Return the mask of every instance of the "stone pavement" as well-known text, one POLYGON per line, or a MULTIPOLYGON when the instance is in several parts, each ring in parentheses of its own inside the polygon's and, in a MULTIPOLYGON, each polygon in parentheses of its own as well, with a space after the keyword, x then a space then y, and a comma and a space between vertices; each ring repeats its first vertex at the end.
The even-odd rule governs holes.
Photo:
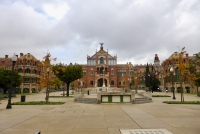
MULTIPOLYGON (((166 129, 171 132, 175 134, 200 134, 200 105, 171 105, 162 103, 162 101, 167 100, 172 100, 172 97, 167 98, 163 97, 164 98, 158 97, 160 98, 153 98, 153 103, 139 104, 90 104, 74 103, 72 98, 50 98, 50 101, 65 101, 66 103, 62 105, 38 105, 30 106, 18 105, 13 105, 11 109, 6 109, 7 100, 2 100, 0 106, 0 134, 34 134, 38 131, 41 131, 41 134, 120 134, 120 129, 166 129)), ((45 96, 45 93, 26 96, 26 101, 35 101, 44 100, 45 96)), ((195 97, 197 95, 185 94, 185 100, 199 100, 200 102, 200 97, 195 97)), ((16 101, 20 101, 20 97, 12 98, 12 102, 16 101)), ((172 93, 163 93, 155 92, 152 94, 165 94, 172 95, 172 93)), ((59 95, 63 92, 57 92, 55 93, 50 93, 50 95, 59 95)), ((180 94, 176 94, 177 100, 180 100, 180 94)))

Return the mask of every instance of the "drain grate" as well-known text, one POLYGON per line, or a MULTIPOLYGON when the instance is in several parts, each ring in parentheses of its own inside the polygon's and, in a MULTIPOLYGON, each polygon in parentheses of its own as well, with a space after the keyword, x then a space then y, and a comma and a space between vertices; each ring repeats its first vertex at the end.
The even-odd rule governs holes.
POLYGON ((121 133, 122 134, 174 134, 169 131, 165 129, 120 129, 121 133))

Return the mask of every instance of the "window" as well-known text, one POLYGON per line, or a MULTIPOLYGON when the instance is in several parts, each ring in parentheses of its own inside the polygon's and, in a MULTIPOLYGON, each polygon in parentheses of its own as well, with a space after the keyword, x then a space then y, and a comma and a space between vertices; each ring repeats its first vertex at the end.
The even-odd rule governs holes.
POLYGON ((26 73, 30 73, 30 69, 26 69, 25 72, 26 73))
POLYGON ((94 73, 93 69, 90 70, 90 75, 93 75, 94 73))
POLYGON ((118 76, 126 76, 126 72, 118 72, 118 76))
POLYGON ((27 65, 30 65, 30 61, 27 61, 27 65))
POLYGON ((36 82, 36 78, 34 78, 36 77, 32 78, 32 83, 35 83, 36 82))
POLYGON ((23 62, 21 60, 19 64, 22 65, 23 65, 23 62))
POLYGON ((134 76, 134 72, 132 71, 130 71, 129 74, 130 76, 134 76))
POLYGON ((31 72, 34 74, 38 73, 37 72, 35 69, 31 72))
POLYGON ((93 86, 93 81, 90 81, 90 85, 93 86))
POLYGON ((83 76, 86 76, 86 71, 83 71, 83 76))
POLYGON ((100 57, 100 64, 104 64, 104 58, 102 57, 100 57))
POLYGON ((30 82, 30 78, 29 77, 25 77, 24 79, 24 83, 29 83, 30 82))
POLYGON ((18 73, 23 73, 23 71, 24 70, 20 69, 19 68, 18 73))
POLYGON ((112 79, 111 84, 111 86, 114 86, 114 81, 112 79))
POLYGON ((124 81, 120 81, 119 84, 121 86, 125 86, 126 84, 126 82, 124 81))
POLYGON ((114 75, 114 71, 115 70, 111 69, 111 75, 114 75))

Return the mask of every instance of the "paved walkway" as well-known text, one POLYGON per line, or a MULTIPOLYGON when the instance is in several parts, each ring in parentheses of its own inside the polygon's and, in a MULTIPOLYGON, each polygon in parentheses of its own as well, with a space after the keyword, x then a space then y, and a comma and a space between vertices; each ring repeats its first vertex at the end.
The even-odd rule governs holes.
MULTIPOLYGON (((162 101, 167 100, 173 100, 170 96, 169 98, 153 98, 153 103, 139 104, 88 104, 74 103, 72 98, 50 98, 50 101, 65 101, 66 103, 62 105, 41 105, 33 106, 13 105, 11 109, 6 109, 7 100, 1 101, 0 108, 0 134, 33 134, 38 131, 41 131, 41 134, 120 134, 119 129, 156 129, 163 128, 175 134, 200 134, 200 105, 171 105, 162 103, 162 101)), ((38 94, 26 96, 26 101, 35 101, 44 100, 46 94, 42 93, 43 94, 38 94)), ((185 95, 185 100, 199 100, 200 102, 200 97, 196 97, 195 95, 185 95)), ((50 93, 50 95, 59 95, 63 92, 57 92, 55 93, 50 93)), ((155 92, 152 94, 165 94, 172 95, 172 93, 161 93, 155 92)), ((11 99, 13 101, 20 101, 20 97, 11 99)), ((180 94, 176 94, 177 100, 180 100, 180 94)))

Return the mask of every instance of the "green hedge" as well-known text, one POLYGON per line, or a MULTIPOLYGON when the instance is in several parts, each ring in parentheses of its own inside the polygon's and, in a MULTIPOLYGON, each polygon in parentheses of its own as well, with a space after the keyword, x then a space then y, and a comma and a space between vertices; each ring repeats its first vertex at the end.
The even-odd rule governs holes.
MULTIPOLYGON (((9 96, 9 94, 0 94, 0 99, 8 98, 9 96)), ((16 94, 11 94, 12 97, 16 97, 16 94)))
POLYGON ((183 101, 185 102, 177 101, 163 101, 163 103, 172 104, 200 104, 200 101, 183 101))
POLYGON ((64 102, 53 102, 39 101, 32 101, 28 102, 13 102, 12 105, 60 105, 66 103, 64 102))
POLYGON ((200 92, 199 92, 197 94, 200 98, 200 92))
POLYGON ((172 96, 166 95, 152 95, 152 97, 170 97, 172 96))

